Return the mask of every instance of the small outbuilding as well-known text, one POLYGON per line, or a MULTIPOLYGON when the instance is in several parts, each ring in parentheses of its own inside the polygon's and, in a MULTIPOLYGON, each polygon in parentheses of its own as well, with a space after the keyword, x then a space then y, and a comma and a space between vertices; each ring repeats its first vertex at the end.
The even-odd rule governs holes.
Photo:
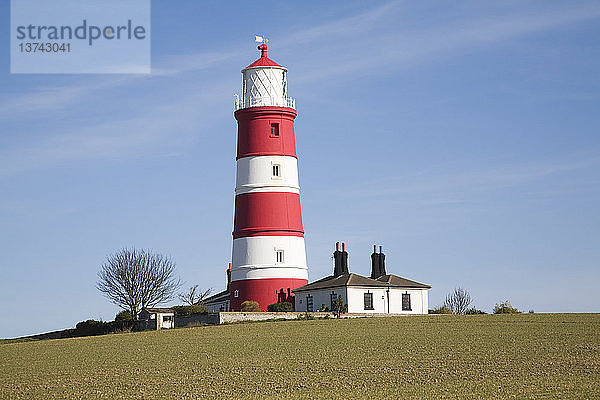
POLYGON ((428 314, 428 291, 431 286, 394 275, 385 273, 385 256, 382 251, 381 246, 378 254, 375 247, 372 256, 371 276, 367 277, 348 272, 348 255, 343 242, 341 252, 337 243, 334 255, 334 274, 293 290, 295 294, 295 310, 312 312, 325 308, 332 310, 334 302, 340 295, 348 308, 348 313, 377 313, 400 314, 428 314))
POLYGON ((155 330, 164 329, 170 329, 175 327, 174 321, 175 315, 174 310, 170 308, 145 308, 140 311, 139 316, 139 321, 145 321, 148 326, 152 326, 155 330))

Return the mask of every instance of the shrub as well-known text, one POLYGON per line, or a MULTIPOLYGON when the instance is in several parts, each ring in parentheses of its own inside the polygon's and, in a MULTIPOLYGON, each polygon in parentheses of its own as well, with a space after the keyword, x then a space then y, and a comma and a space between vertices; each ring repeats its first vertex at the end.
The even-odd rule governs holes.
POLYGON ((508 300, 501 303, 495 305, 493 313, 496 314, 517 314, 521 313, 519 310, 513 307, 512 306, 508 300))
POLYGON ((105 333, 114 333, 131 332, 134 328, 134 321, 132 320, 126 320, 118 321, 114 320, 116 321, 111 322, 109 327, 109 331, 105 333))
POLYGON ((328 307, 323 303, 320 308, 319 311, 320 312, 328 312, 330 311, 328 307))
POLYGON ((432 309, 427 312, 430 314, 453 314, 452 310, 449 307, 445 306, 439 306, 439 307, 432 309))
POLYGON ((530 309, 529 312, 529 314, 534 314, 534 310, 532 309, 530 309))
POLYGON ((130 311, 126 310, 124 310, 116 314, 115 319, 115 321, 129 321, 133 320, 132 316, 130 311))
POLYGON ((467 310, 466 310, 465 314, 468 315, 483 314, 487 314, 487 313, 481 310, 477 309, 473 307, 467 310))
POLYGON ((290 312, 294 310, 293 304, 289 302, 279 302, 281 303, 276 303, 268 305, 267 310, 267 311, 272 312, 290 312))
POLYGON ((259 312, 263 311, 260 307, 258 302, 249 300, 247 301, 242 302, 241 307, 241 311, 244 312, 259 312))
POLYGON ((201 305, 191 305, 178 306, 172 307, 174 311, 177 316, 188 316, 194 314, 204 313, 208 313, 208 308, 203 304, 201 305))
POLYGON ((82 321, 76 324, 75 336, 87 336, 100 335, 105 334, 109 332, 111 327, 109 323, 90 319, 91 320, 82 321))
POLYGON ((298 320, 315 320, 315 317, 307 311, 303 314, 299 314, 297 317, 298 320))

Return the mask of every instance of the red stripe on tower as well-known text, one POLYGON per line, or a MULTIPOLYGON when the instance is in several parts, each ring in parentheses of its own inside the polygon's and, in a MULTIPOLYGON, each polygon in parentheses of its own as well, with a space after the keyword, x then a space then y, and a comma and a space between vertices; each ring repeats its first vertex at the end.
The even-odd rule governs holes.
POLYGON ((289 301, 294 304, 291 290, 304 285, 308 282, 304 236, 301 213, 294 129, 294 121, 296 114, 294 100, 287 97, 287 69, 267 58, 267 47, 264 43, 258 48, 262 51, 261 58, 243 70, 243 97, 237 101, 235 116, 238 123, 237 172, 230 294, 231 310, 240 310, 243 302, 249 300, 257 301, 262 309, 266 309, 268 305, 281 301, 289 301))
POLYGON ((235 199, 235 216, 233 237, 236 238, 252 236, 273 235, 304 236, 302 224, 300 205, 300 194, 284 192, 257 192, 237 195, 235 199))
POLYGON ((296 116, 296 111, 290 108, 278 107, 253 107, 251 108, 238 110, 234 115, 238 122, 238 142, 237 159, 250 156, 271 155, 282 155, 296 157, 295 139, 294 132, 294 120, 296 116))

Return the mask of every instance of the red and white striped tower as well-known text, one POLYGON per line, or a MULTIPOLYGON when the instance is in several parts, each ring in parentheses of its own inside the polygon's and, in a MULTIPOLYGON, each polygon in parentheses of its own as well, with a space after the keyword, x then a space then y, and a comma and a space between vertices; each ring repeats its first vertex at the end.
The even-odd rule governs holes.
POLYGON ((257 301, 263 309, 287 296, 291 290, 308 283, 304 236, 301 213, 294 131, 295 101, 287 96, 287 69, 267 58, 267 44, 262 44, 257 48, 262 51, 259 59, 241 71, 243 75, 242 97, 236 101, 235 117, 238 122, 237 169, 230 295, 232 310, 240 310, 242 301, 250 300, 257 301))

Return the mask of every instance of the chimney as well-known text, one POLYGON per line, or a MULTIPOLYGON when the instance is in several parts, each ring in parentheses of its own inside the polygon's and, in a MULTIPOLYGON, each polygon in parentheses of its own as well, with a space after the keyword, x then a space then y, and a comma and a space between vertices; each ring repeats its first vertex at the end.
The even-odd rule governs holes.
POLYGON ((379 270, 380 276, 386 275, 385 260, 385 255, 382 251, 382 246, 380 246, 379 250, 379 270))
POLYGON ((348 266, 348 254, 346 250, 345 249, 345 244, 346 243, 342 242, 342 258, 341 256, 342 262, 342 274, 347 274, 349 273, 348 266))
POLYGON ((230 287, 231 277, 231 264, 230 262, 227 271, 227 289, 228 291, 230 287))
POLYGON ((371 256, 372 261, 371 278, 375 279, 382 275, 380 271, 380 258, 381 260, 380 254, 377 253, 377 247, 375 244, 373 247, 373 252, 371 256))
POLYGON ((336 277, 342 275, 342 253, 339 249, 339 242, 336 242, 336 249, 333 254, 334 260, 334 271, 333 276, 336 277))
POLYGON ((339 241, 336 244, 336 249, 333 255, 334 257, 334 277, 336 277, 344 274, 348 274, 348 254, 345 249, 345 243, 342 243, 342 251, 339 250, 339 241))

